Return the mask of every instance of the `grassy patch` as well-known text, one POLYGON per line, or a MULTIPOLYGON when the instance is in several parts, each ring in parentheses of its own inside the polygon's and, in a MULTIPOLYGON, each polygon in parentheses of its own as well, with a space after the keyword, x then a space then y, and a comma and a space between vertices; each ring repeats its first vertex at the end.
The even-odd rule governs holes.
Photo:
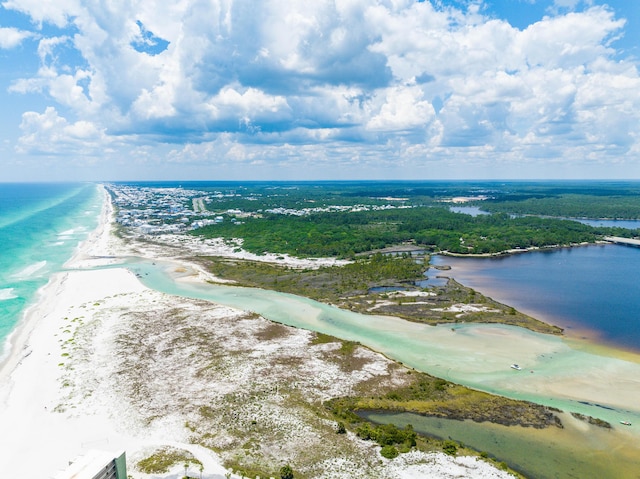
POLYGON ((285 338, 289 335, 289 330, 284 326, 280 324, 276 323, 270 323, 267 327, 260 331, 255 334, 256 338, 262 341, 266 341, 285 338))
POLYGON ((311 342, 312 345, 325 344, 332 343, 340 341, 340 340, 335 337, 322 333, 319 332, 315 332, 311 342))
POLYGON ((139 461, 136 465, 137 469, 147 474, 161 474, 166 473, 175 465, 183 465, 187 463, 191 465, 202 465, 189 451, 170 447, 165 447, 155 451, 153 454, 139 461))
POLYGON ((371 287, 379 286, 400 285, 404 282, 422 279, 426 266, 422 261, 412 257, 395 257, 375 254, 369 257, 360 258, 352 263, 342 266, 325 267, 317 269, 300 270, 277 264, 216 257, 201 258, 200 262, 217 277, 236 281, 240 285, 270 289, 304 296, 323 301, 334 301, 343 296, 366 293, 371 287))

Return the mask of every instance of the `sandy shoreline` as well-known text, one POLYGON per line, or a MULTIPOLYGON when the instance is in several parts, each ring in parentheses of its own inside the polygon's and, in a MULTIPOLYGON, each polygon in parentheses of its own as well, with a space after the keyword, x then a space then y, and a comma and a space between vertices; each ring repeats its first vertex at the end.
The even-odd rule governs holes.
MULTIPOLYGON (((11 351, 0 367, 0 428, 6 432, 0 439, 0 470, 5 477, 52 478, 73 459, 94 449, 117 452, 126 449, 129 460, 143 457, 158 446, 171 446, 190 451, 204 466, 203 479, 222 479, 226 472, 217 455, 210 450, 190 443, 183 417, 169 412, 164 419, 147 426, 141 421, 137 407, 119 392, 118 373, 114 369, 117 339, 127 325, 122 320, 131 310, 144 311, 160 304, 167 309, 175 306, 176 299, 145 288, 130 271, 121 268, 57 272, 40 292, 38 302, 28 310, 18 329, 11 337, 11 351)), ((446 478, 460 477, 503 478, 506 474, 479 460, 417 453, 403 456, 384 466, 384 477, 404 479, 423 477, 446 478)), ((72 268, 87 268, 114 263, 115 257, 126 253, 111 232, 112 208, 106 198, 99 225, 65 267, 72 268)), ((179 478, 185 471, 181 465, 166 474, 148 475, 129 470, 133 478, 179 478)), ((207 306, 208 314, 233 315, 242 313, 215 306, 207 306)), ((184 301, 185 307, 194 307, 194 302, 184 301)), ((328 378, 329 384, 336 383, 335 378, 328 378)), ((301 329, 300 334, 309 335, 301 329)))
MULTIPOLYGON (((109 308, 125 308, 131 304, 157 300, 161 294, 146 289, 130 271, 123 269, 80 270, 115 263, 123 252, 112 234, 112 207, 106 193, 98 226, 78 248, 73 257, 65 264, 65 268, 79 270, 56 273, 39 292, 37 302, 28 309, 18 327, 10 337, 10 349, 0 368, 0 428, 11 433, 0 437, 0 470, 5 477, 52 478, 68 466, 69 462, 95 449, 113 452, 142 450, 164 444, 182 447, 193 452, 206 467, 210 478, 223 478, 225 471, 213 453, 184 441, 169 433, 164 437, 163 431, 141 431, 118 416, 129 407, 107 391, 102 398, 65 398, 68 381, 73 381, 75 373, 66 364, 75 340, 74 335, 80 325, 93 321, 99 312, 108 314, 109 308)), ((92 368, 99 366, 92 356, 85 360, 92 368)), ((117 316, 112 324, 105 327, 117 327, 117 316)), ((178 477, 170 474, 162 477, 178 477)))

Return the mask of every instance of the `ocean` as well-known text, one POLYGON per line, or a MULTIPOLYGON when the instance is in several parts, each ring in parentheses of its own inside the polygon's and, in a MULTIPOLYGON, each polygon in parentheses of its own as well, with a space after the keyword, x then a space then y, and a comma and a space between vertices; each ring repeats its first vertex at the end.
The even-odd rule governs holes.
POLYGON ((0 359, 7 354, 6 340, 22 317, 25 310, 37 300, 38 290, 47 284, 51 275, 62 270, 64 263, 70 259, 77 247, 98 224, 103 198, 102 189, 96 184, 28 184, 0 183, 0 342, 3 346, 0 352, 0 359))

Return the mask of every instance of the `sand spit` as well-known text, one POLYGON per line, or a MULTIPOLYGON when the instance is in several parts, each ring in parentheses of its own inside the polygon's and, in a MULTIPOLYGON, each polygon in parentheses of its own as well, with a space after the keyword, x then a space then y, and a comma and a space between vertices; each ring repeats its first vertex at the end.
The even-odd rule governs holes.
MULTIPOLYGON (((50 478, 78 456, 90 450, 126 450, 132 478, 179 478, 185 473, 182 464, 163 474, 143 474, 133 467, 136 462, 165 446, 187 451, 203 465, 202 478, 225 478, 224 460, 267 463, 276 471, 283 462, 298 462, 308 477, 327 478, 373 477, 378 478, 505 478, 511 476, 476 458, 452 458, 443 454, 410 453, 390 461, 379 458, 377 447, 350 434, 336 435, 333 422, 312 413, 309 407, 331 397, 343 395, 375 383, 400 384, 407 378, 404 368, 367 349, 358 348, 358 365, 344 365, 336 351, 340 343, 315 344, 313 333, 272 323, 257 315, 206 302, 173 297, 146 288, 127 269, 104 269, 58 273, 42 291, 39 303, 30 309, 18 332, 12 338, 12 351, 0 370, 0 427, 4 433, 0 439, 0 469, 3 477, 50 478), (211 448, 223 451, 219 457, 211 448)), ((111 233, 111 206, 106 202, 100 226, 68 265, 83 268, 113 263, 127 251, 111 233)), ((139 253, 156 258, 158 246, 136 247, 139 253)), ((199 476, 195 466, 189 474, 199 476)))

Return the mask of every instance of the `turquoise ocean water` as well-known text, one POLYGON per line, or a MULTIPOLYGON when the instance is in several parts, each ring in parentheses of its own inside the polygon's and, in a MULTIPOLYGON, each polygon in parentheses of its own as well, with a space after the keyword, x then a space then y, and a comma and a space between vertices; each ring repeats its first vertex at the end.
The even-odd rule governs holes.
POLYGON ((47 283, 51 275, 62 270, 65 262, 71 258, 78 245, 97 227, 103 200, 102 188, 94 184, 0 184, 0 345, 0 359, 7 353, 6 339, 22 317, 25 310, 37 300, 37 291, 47 283))

